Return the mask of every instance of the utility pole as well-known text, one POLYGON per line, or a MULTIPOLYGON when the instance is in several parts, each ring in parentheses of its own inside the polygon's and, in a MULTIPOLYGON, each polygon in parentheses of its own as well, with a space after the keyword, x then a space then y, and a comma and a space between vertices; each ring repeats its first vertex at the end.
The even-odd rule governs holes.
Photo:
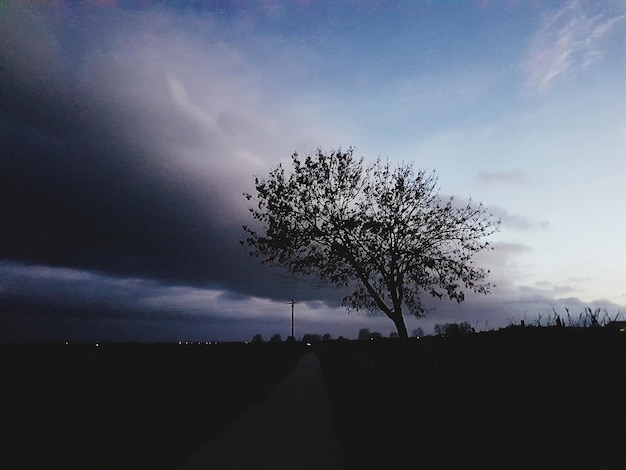
POLYGON ((289 302, 287 303, 291 304, 291 336, 293 340, 295 340, 294 329, 294 307, 296 303, 293 299, 289 302))

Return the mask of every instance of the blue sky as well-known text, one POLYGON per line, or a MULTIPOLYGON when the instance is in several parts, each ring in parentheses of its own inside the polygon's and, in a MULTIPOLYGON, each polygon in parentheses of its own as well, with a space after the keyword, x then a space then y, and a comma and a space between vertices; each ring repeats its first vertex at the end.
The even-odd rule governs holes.
POLYGON ((379 156, 437 172, 442 194, 481 201, 503 220, 502 231, 492 238, 497 250, 477 257, 497 286, 489 296, 471 296, 462 305, 436 302, 426 319, 407 319, 408 329, 462 320, 485 329, 568 309, 578 313, 588 306, 604 308, 613 316, 626 310, 626 253, 623 247, 626 162, 626 5, 622 2, 501 2, 479 1, 433 2, 334 2, 277 0, 254 2, 30 2, 8 1, 0 9, 0 64, 4 70, 0 117, 3 173, 0 275, 3 341, 75 339, 106 340, 248 339, 255 333, 288 335, 290 308, 285 302, 295 297, 300 333, 315 332, 354 337, 363 326, 388 334, 394 326, 382 316, 348 315, 337 302, 344 295, 303 280, 292 281, 248 258, 237 242, 249 217, 241 194, 252 189, 253 175, 263 175, 292 154, 352 146, 370 161, 379 156))

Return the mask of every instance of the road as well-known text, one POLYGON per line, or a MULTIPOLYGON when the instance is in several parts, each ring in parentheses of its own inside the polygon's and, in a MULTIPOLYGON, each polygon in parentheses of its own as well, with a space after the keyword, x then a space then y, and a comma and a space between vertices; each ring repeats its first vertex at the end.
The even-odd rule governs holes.
POLYGON ((318 358, 314 353, 305 353, 287 376, 270 389, 262 402, 252 405, 226 427, 220 434, 187 460, 178 470, 195 470, 224 469, 235 470, 269 468, 276 470, 297 468, 301 470, 315 469, 338 470, 342 468, 339 459, 341 452, 341 443, 332 430, 332 418, 331 401, 323 381, 318 358))

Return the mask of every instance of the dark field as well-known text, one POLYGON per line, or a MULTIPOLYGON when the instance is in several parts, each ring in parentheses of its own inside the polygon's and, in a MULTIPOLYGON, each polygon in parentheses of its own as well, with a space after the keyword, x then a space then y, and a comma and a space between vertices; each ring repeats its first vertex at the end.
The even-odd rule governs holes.
POLYGON ((96 345, 0 346, 0 469, 172 469, 215 434, 244 407, 262 398, 267 389, 292 368, 304 347, 300 344, 267 344, 179 345, 96 345))
POLYGON ((322 366, 334 396, 336 428, 345 445, 344 465, 348 469, 376 468, 425 469, 476 468, 487 469, 626 469, 626 334, 603 329, 535 328, 526 327, 455 337, 426 337, 406 345, 395 341, 334 343, 332 351, 322 352, 322 366))
MULTIPOLYGON (((341 457, 346 469, 380 468, 409 469, 471 468, 492 469, 626 469, 626 335, 604 329, 536 328, 526 327, 455 337, 428 337, 406 343, 395 340, 326 342, 315 345, 334 404, 334 428, 345 445, 341 457)), ((115 345, 1 346, 0 469, 76 468, 173 469, 253 401, 262 399, 267 389, 290 370, 304 350, 312 350, 299 343, 265 343, 259 344, 181 345, 115 345)))

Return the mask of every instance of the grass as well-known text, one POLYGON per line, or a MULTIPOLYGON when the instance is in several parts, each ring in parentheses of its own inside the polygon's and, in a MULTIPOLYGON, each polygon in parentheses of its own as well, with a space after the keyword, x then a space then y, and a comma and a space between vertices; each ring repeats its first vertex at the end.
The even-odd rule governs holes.
POLYGON ((623 313, 618 311, 616 314, 611 315, 607 308, 597 307, 593 309, 589 307, 585 307, 584 311, 576 315, 572 315, 568 307, 564 307, 565 315, 561 315, 553 308, 552 312, 545 316, 540 313, 533 323, 534 326, 541 327, 566 326, 572 328, 580 328, 603 327, 612 322, 623 320, 623 313))

